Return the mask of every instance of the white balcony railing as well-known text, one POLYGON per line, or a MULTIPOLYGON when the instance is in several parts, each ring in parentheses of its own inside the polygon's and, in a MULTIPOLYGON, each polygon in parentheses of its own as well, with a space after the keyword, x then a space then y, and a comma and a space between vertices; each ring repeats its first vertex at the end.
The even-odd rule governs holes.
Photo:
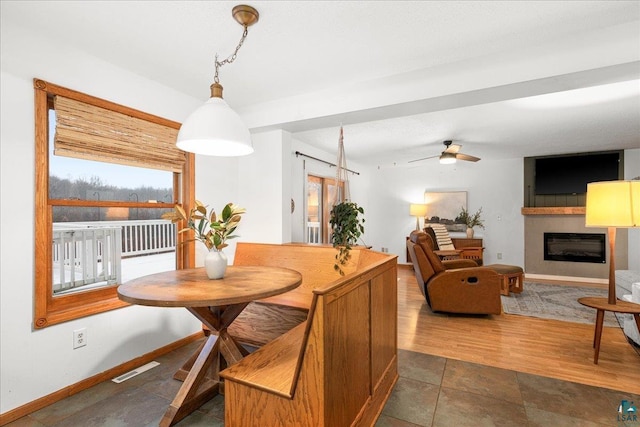
POLYGON ((83 287, 121 283, 122 273, 122 259, 124 258, 175 251, 176 241, 176 226, 169 221, 161 220, 140 221, 110 221, 71 223, 53 223, 53 293, 55 294, 83 287))
POLYGON ((110 222, 110 224, 122 226, 122 256, 125 258, 131 256, 135 256, 159 253, 163 252, 174 251, 176 246, 176 225, 166 220, 151 220, 147 221, 118 221, 110 222))
POLYGON ((318 222, 307 222, 307 243, 317 244, 321 243, 320 227, 320 223, 318 222))
POLYGON ((119 283, 120 275, 121 243, 121 227, 99 227, 93 226, 81 228, 66 228, 54 227, 53 248, 54 279, 53 286, 54 294, 81 286, 102 282, 109 284, 119 283))

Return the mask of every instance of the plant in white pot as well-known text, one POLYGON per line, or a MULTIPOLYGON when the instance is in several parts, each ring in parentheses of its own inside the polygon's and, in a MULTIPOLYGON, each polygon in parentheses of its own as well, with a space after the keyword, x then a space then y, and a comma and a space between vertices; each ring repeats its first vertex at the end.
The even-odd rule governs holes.
POLYGON ((473 238, 474 232, 474 227, 479 227, 484 229, 484 222, 481 218, 482 210, 481 206, 479 210, 472 214, 470 214, 468 210, 462 207, 461 211, 457 218, 455 222, 465 224, 467 228, 466 233, 468 238, 473 238))
POLYGON ((229 202, 223 209, 219 218, 213 208, 208 214, 206 205, 197 200, 188 215, 181 206, 176 205, 174 211, 163 214, 162 218, 173 222, 186 221, 187 226, 178 232, 181 233, 192 230, 195 238, 186 240, 183 244, 196 240, 202 242, 209 251, 205 258, 205 269, 210 279, 220 279, 224 276, 227 266, 227 258, 222 249, 228 246, 226 240, 239 237, 233 234, 241 220, 241 216, 247 210, 229 202))

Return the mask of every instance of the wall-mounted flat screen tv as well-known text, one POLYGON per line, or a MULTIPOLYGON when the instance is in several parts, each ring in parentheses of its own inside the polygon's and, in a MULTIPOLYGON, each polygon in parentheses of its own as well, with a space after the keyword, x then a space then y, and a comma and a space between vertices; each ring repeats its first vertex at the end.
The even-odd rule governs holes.
POLYGON ((620 155, 619 151, 617 152, 539 158, 535 159, 535 195, 579 194, 586 193, 587 183, 592 182, 618 180, 620 155))

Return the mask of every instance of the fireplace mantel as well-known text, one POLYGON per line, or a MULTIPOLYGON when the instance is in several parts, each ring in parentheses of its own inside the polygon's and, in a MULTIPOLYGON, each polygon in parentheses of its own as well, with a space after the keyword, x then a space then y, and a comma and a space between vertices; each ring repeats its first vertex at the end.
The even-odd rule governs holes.
POLYGON ((586 209, 585 207, 522 207, 521 210, 522 215, 585 215, 586 209))

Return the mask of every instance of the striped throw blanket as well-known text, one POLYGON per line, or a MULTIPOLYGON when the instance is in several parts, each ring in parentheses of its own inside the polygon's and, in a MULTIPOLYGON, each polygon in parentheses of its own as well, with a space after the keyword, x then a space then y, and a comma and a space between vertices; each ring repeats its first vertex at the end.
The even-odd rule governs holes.
POLYGON ((429 223, 425 227, 431 227, 435 233, 438 246, 440 250, 455 250, 455 249, 448 231, 443 224, 429 223))

